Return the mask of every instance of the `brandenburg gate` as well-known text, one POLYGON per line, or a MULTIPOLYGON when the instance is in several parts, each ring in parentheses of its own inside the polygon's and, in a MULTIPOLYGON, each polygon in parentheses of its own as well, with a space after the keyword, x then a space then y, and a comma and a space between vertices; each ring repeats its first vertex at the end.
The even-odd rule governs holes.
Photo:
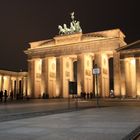
POLYGON ((120 53, 116 50, 126 45, 124 40, 125 36, 120 29, 116 29, 97 32, 83 34, 80 26, 80 22, 74 19, 74 13, 71 14, 72 22, 70 23, 70 27, 69 29, 65 23, 63 27, 60 25, 58 26, 59 30, 59 35, 54 37, 53 39, 46 40, 34 42, 30 43, 30 47, 25 52, 28 56, 28 92, 32 97, 37 98, 41 96, 45 93, 49 94, 49 97, 62 97, 66 98, 69 94, 68 85, 69 81, 77 81, 78 96, 82 92, 89 93, 91 92, 96 93, 96 88, 98 88, 99 96, 104 97, 109 97, 110 90, 113 88, 115 96, 120 96, 121 87, 120 86, 120 53), (93 74, 93 67, 95 63, 100 68, 100 72, 98 80, 98 87, 95 86, 95 78, 93 74), (113 80, 111 81, 110 72, 113 71, 113 80), (110 83, 113 82, 113 87, 110 87, 110 83), (110 60, 114 61, 113 62, 111 67, 110 60))
POLYGON ((77 80, 78 88, 78 94, 80 95, 81 91, 87 93, 91 92, 95 92, 95 88, 94 77, 92 73, 94 63, 97 64, 101 71, 99 78, 99 95, 103 97, 109 96, 109 59, 113 57, 114 71, 114 91, 115 95, 120 94, 119 87, 118 89, 119 82, 118 78, 119 78, 118 74, 119 70, 119 56, 115 49, 125 45, 124 38, 124 34, 118 29, 114 29, 116 30, 111 30, 99 32, 90 33, 86 34, 79 33, 64 35, 57 36, 50 40, 39 41, 30 43, 30 48, 26 51, 25 51, 28 55, 28 73, 29 77, 28 84, 29 84, 28 93, 30 93, 32 97, 39 97, 44 93, 48 93, 50 97, 54 97, 59 96, 64 97, 68 97, 68 82, 71 81, 77 80))

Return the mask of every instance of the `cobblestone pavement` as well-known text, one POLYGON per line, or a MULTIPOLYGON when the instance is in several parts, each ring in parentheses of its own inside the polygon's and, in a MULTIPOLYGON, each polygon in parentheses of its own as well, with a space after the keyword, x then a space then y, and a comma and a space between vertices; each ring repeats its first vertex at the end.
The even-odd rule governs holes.
POLYGON ((140 109, 139 107, 125 106, 121 107, 115 106, 117 107, 104 107, 88 109, 83 110, 64 113, 49 115, 44 116, 40 117, 36 117, 25 119, 16 120, 3 122, 0 122, 0 139, 5 140, 32 140, 30 139, 37 140, 56 140, 54 139, 61 140, 121 140, 133 130, 139 126, 140 124, 140 109))
MULTIPOLYGON (((24 118, 28 118, 33 117, 47 115, 58 113, 68 112, 78 110, 97 107, 96 104, 96 100, 79 100, 77 104, 77 101, 73 99, 71 99, 70 104, 67 99, 62 99, 54 100, 56 99, 49 100, 35 99, 37 100, 32 100, 28 101, 24 100, 11 102, 7 102, 6 104, 2 103, 0 105, 0 122, 5 121, 15 120, 24 118)), ((110 99, 105 99, 107 100, 100 99, 99 105, 101 106, 99 107, 103 107, 122 106, 139 106, 140 108, 140 100, 128 100, 110 99)))
POLYGON ((61 140, 92 140, 90 139, 97 140, 119 140, 123 139, 126 140, 133 137, 135 133, 138 134, 140 130, 139 128, 140 124, 140 100, 119 100, 113 99, 115 100, 100 100, 100 107, 96 107, 96 100, 88 101, 79 101, 77 109, 76 104, 74 100, 70 102, 70 108, 69 108, 67 100, 48 100, 46 103, 46 100, 38 100, 26 102, 18 102, 12 103, 8 102, 7 104, 0 104, 0 139, 9 140, 56 140, 54 139, 61 140))
POLYGON ((77 103, 73 100, 72 100, 69 105, 67 100, 31 100, 33 101, 25 102, 27 101, 15 102, 9 102, 6 104, 0 104, 0 122, 5 121, 15 120, 20 119, 33 117, 40 116, 48 115, 53 114, 66 112, 75 111, 73 110, 88 108, 95 107, 94 102, 90 101, 91 102, 85 101, 81 101, 78 103, 79 107, 77 107, 77 103))

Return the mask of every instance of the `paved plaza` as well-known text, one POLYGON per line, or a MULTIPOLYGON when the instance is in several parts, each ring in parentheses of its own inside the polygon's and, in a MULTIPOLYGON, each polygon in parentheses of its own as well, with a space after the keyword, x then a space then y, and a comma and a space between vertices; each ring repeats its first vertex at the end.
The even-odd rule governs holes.
MULTIPOLYGON (((140 125, 140 106, 138 105, 125 105, 121 106, 115 105, 117 106, 105 106, 97 108, 98 107, 93 106, 93 108, 88 109, 84 109, 74 110, 70 112, 62 113, 54 113, 49 115, 32 117, 24 119, 24 117, 21 119, 16 119, 8 121, 1 121, 0 124, 0 140, 57 140, 112 140, 121 140, 140 125)), ((6 108, 4 105, 1 105, 1 110, 5 107, 5 111, 7 109, 7 114, 10 107, 11 106, 12 109, 12 105, 8 104, 6 108)), ((26 106, 30 106, 31 105, 27 104, 22 107, 25 112, 25 110, 26 106)), ((31 108, 35 108, 34 104, 31 108)), ((16 106, 16 104, 13 105, 14 106, 16 106)), ((127 104, 131 104, 131 101, 130 103, 127 104)), ((6 111, 5 112, 6 115, 6 111)))

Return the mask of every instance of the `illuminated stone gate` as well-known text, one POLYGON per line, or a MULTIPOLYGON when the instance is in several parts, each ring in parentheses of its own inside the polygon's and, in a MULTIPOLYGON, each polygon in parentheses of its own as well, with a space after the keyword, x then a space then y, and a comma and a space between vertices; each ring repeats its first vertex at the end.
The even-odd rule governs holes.
POLYGON ((116 96, 120 96, 120 58, 119 53, 115 50, 127 44, 123 41, 125 36, 119 29, 110 30, 104 31, 85 34, 79 33, 70 34, 66 35, 61 35, 57 36, 52 39, 35 42, 30 43, 30 48, 24 52, 28 55, 28 76, 29 74, 28 81, 28 93, 33 97, 40 97, 44 93, 48 93, 50 97, 68 97, 68 82, 77 80, 78 92, 78 96, 82 91, 87 93, 96 91, 95 86, 95 79, 92 73, 93 65, 97 64, 101 71, 99 76, 98 83, 99 95, 103 97, 108 97, 111 88, 109 82, 110 84, 110 74, 109 74, 112 69, 114 74, 113 79, 114 83, 113 87, 114 89, 114 93, 116 96), (110 69, 109 62, 112 58, 114 65, 110 69))

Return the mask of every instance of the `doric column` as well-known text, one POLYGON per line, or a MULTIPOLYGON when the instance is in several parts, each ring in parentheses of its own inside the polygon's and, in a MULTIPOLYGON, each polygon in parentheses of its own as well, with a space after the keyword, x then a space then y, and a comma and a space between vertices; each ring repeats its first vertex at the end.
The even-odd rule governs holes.
POLYGON ((109 63, 108 54, 107 56, 106 52, 102 52, 101 56, 102 54, 101 66, 102 80, 102 97, 109 97, 109 91, 110 93, 109 88, 109 63))
POLYGON ((60 66, 60 57, 57 57, 56 60, 56 96, 63 97, 62 91, 61 88, 61 78, 60 80, 61 76, 60 78, 61 73, 60 66))
POLYGON ((47 57, 43 59, 42 62, 42 92, 50 95, 48 96, 50 97, 56 97, 56 58, 54 57, 47 57))
POLYGON ((85 92, 85 88, 84 84, 85 86, 84 81, 84 57, 81 53, 81 55, 78 55, 77 58, 77 84, 78 94, 82 93, 80 92, 85 92))
POLYGON ((34 89, 35 75, 35 61, 33 60, 28 60, 28 95, 29 95, 34 98, 35 94, 34 96, 35 92, 34 94, 35 91, 34 89))
POLYGON ((140 56, 137 60, 136 58, 136 79, 137 93, 137 97, 140 97, 140 56))
POLYGON ((25 77, 23 77, 23 93, 26 97, 27 95, 27 78, 25 77))
POLYGON ((3 92, 3 90, 4 78, 2 74, 1 79, 1 87, 0 87, 3 92))
POLYGON ((131 86, 131 92, 130 96, 135 98, 137 94, 136 95, 137 90, 136 81, 136 60, 133 56, 130 60, 130 72, 131 80, 130 78, 131 86))
POLYGON ((69 76, 69 72, 66 72, 65 68, 66 64, 65 66, 66 61, 65 63, 66 56, 60 56, 60 72, 61 70, 60 75, 60 92, 61 92, 63 97, 68 97, 68 89, 69 76), (67 76, 68 78, 66 78, 67 76))
POLYGON ((16 94, 19 94, 19 79, 17 75, 16 80, 16 94))
POLYGON ((81 92, 84 92, 89 93, 93 91, 93 77, 92 73, 93 63, 93 55, 92 55, 88 53, 84 54, 81 54, 77 56, 77 74, 78 90, 78 91, 79 96, 81 92))
POLYGON ((8 79, 8 86, 9 84, 8 89, 9 94, 10 93, 12 88, 11 81, 11 76, 9 76, 8 79))
MULTIPOLYGON (((100 70, 100 74, 98 76, 98 95, 101 96, 102 96, 102 57, 100 51, 99 53, 95 53, 94 60, 94 64, 97 64, 97 66, 100 70)), ((96 90, 97 91, 96 87, 97 88, 95 85, 95 94, 97 93, 96 90)))
POLYGON ((130 72, 131 72, 130 69, 130 60, 126 58, 125 61, 125 76, 126 82, 125 80, 126 86, 126 95, 127 97, 131 95, 131 86, 130 77, 131 79, 130 72))
POLYGON ((16 76, 13 80, 13 86, 14 92, 13 90, 14 94, 14 97, 16 97, 17 92, 16 94, 17 89, 16 84, 16 76))
POLYGON ((120 82, 121 88, 121 96, 124 97, 126 96, 126 87, 125 83, 126 85, 125 71, 125 59, 124 59, 120 61, 120 68, 121 72, 120 76, 121 84, 120 82))
POLYGON ((7 90, 8 94, 9 92, 9 83, 10 85, 9 80, 9 75, 8 77, 7 75, 3 77, 3 91, 6 90, 7 90))
POLYGON ((73 81, 73 61, 71 57, 72 56, 60 56, 60 92, 62 93, 63 97, 68 97, 68 87, 69 81, 73 81))
POLYGON ((10 91, 13 91, 13 86, 12 77, 10 75, 10 91))
POLYGON ((29 60, 28 63, 28 70, 29 78, 28 76, 29 80, 29 90, 31 97, 36 98, 40 98, 41 94, 42 94, 41 91, 41 78, 42 64, 42 60, 40 58, 36 58, 36 59, 29 60))
POLYGON ((11 77, 11 91, 14 92, 14 84, 13 77, 11 77))
POLYGON ((136 97, 136 62, 135 58, 126 58, 125 61, 126 59, 125 64, 125 71, 126 85, 126 95, 129 97, 136 97))
POLYGON ((27 97, 28 93, 28 77, 25 77, 25 94, 27 97))
POLYGON ((114 74, 114 92, 115 96, 120 96, 121 89, 120 88, 120 54, 116 52, 114 52, 113 55, 113 60, 114 74))
POLYGON ((42 78, 41 82, 42 86, 42 92, 47 94, 48 90, 47 91, 48 87, 48 83, 47 85, 48 81, 48 60, 47 62, 48 59, 47 58, 43 58, 42 61, 42 74, 41 78, 42 78))
POLYGON ((24 77, 22 77, 21 80, 21 93, 24 94, 24 77))
MULTIPOLYGON (((98 88, 99 96, 106 97, 110 96, 109 95, 109 69, 108 54, 107 56, 106 52, 98 52, 100 53, 96 53, 94 59, 94 64, 97 64, 97 66, 100 70, 100 74, 98 76, 98 88)), ((96 88, 97 88, 95 85, 95 90, 96 92, 96 88)))
POLYGON ((91 53, 88 54, 88 53, 83 56, 85 57, 84 60, 84 67, 85 81, 85 91, 89 93, 92 92, 93 92, 93 76, 92 72, 93 68, 93 54, 89 54, 91 53))

